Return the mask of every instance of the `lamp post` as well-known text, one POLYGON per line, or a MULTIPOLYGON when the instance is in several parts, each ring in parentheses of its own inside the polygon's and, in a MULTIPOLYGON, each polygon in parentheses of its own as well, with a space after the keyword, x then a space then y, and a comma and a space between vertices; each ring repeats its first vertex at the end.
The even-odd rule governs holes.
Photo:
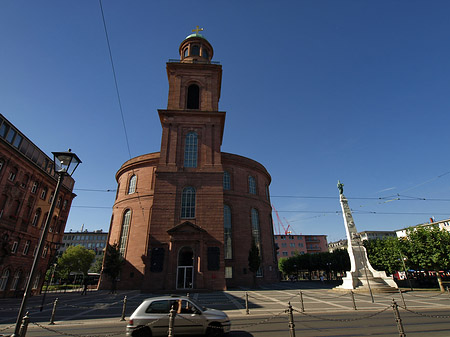
POLYGON ((14 333, 11 337, 18 337, 21 324, 25 311, 27 302, 31 292, 32 285, 41 255, 44 247, 50 224, 54 211, 58 197, 59 191, 65 176, 67 175, 71 176, 81 162, 77 155, 69 150, 65 152, 52 152, 54 157, 54 171, 58 174, 58 178, 56 187, 46 221, 42 230, 37 249, 33 262, 21 304, 17 318, 14 333))

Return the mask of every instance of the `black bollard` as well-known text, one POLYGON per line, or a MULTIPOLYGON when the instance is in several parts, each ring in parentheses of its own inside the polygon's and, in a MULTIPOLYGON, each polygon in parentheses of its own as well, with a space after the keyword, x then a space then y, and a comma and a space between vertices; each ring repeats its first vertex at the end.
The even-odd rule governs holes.
POLYGON ((295 327, 293 315, 293 310, 291 305, 289 301, 288 309, 289 323, 289 325, 290 337, 295 337, 295 327))
POLYGON ((249 312, 248 298, 248 294, 246 291, 245 296, 245 301, 246 313, 248 316, 249 312))
POLYGON ((21 326, 20 327, 19 333, 19 337, 25 337, 26 335, 29 322, 29 312, 26 312, 25 316, 23 317, 21 326))
POLYGON ((355 310, 357 310, 356 304, 353 291, 351 289, 350 292, 351 296, 354 309, 355 310))
POLYGON ((301 310, 303 312, 305 311, 304 307, 303 294, 301 290, 299 293, 300 296, 301 310))
POLYGON ((56 298, 54 302, 54 303, 51 316, 50 323, 48 324, 52 325, 56 324, 54 322, 54 318, 56 313, 56 309, 58 301, 58 298, 56 298))
POLYGON ((124 296, 123 302, 123 306, 122 311, 121 321, 125 321, 125 316, 126 306, 127 300, 127 296, 124 296))
POLYGON ((404 331, 401 318, 398 310, 398 306, 394 299, 392 301, 392 305, 396 322, 397 324, 399 335, 399 337, 405 337, 406 335, 404 331))
POLYGON ((174 337, 174 324, 176 313, 176 309, 175 311, 173 304, 170 310, 169 317, 169 322, 168 337, 174 337))

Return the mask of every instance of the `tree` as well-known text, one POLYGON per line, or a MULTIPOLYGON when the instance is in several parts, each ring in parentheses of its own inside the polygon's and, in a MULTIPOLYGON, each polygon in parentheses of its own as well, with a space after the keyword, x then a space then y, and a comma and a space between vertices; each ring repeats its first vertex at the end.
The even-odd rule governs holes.
POLYGON ((102 269, 103 260, 103 256, 99 256, 101 257, 97 257, 94 262, 91 266, 89 270, 89 272, 96 273, 100 273, 102 269))
POLYGON ((260 267, 261 261, 260 255, 259 253, 259 249, 256 244, 254 240, 252 240, 252 242, 248 257, 248 261, 249 269, 253 274, 253 279, 254 287, 256 287, 256 274, 260 267))
POLYGON ((81 273, 85 276, 87 275, 90 267, 95 257, 95 252, 84 247, 80 245, 76 246, 70 246, 63 254, 58 260, 58 269, 62 277, 67 279, 71 272, 81 273))
POLYGON ((106 248, 104 261, 103 266, 103 272, 111 281, 111 292, 114 293, 116 289, 116 285, 117 279, 120 274, 121 269, 124 262, 117 243, 111 245, 108 244, 106 248))
POLYGON ((364 240, 364 246, 367 250, 368 257, 371 265, 377 270, 382 270, 387 272, 390 274, 403 269, 402 261, 401 246, 401 241, 397 238, 384 238, 386 239, 364 240))
POLYGON ((444 291, 444 289, 439 271, 441 270, 450 268, 450 234, 447 230, 442 230, 437 226, 423 226, 421 227, 411 228, 407 230, 407 236, 406 240, 403 240, 404 245, 403 247, 407 262, 409 266, 415 269, 421 269, 431 271, 436 271, 437 280, 441 291, 444 291))

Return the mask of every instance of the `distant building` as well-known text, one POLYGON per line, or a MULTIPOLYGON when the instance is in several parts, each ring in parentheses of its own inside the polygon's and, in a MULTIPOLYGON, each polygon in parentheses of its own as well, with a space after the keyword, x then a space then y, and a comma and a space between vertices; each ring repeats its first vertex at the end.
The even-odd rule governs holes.
POLYGON ((332 252, 338 249, 347 249, 348 245, 347 239, 342 239, 340 240, 328 243, 328 251, 331 252, 332 252))
POLYGON ((58 255, 62 255, 66 251, 68 247, 72 246, 76 246, 80 245, 86 248, 95 252, 97 258, 102 257, 105 249, 108 235, 108 233, 101 230, 98 230, 90 232, 86 230, 81 232, 65 232, 63 238, 62 243, 58 251, 58 255))
POLYGON ((277 258, 288 257, 293 256, 296 254, 317 253, 322 252, 328 252, 327 243, 327 235, 274 235, 275 243, 278 249, 277 252, 277 258))
MULTIPOLYGON (((45 222, 53 199, 57 181, 57 176, 54 171, 53 160, 35 145, 0 113, 0 297, 13 296, 24 290, 27 282, 40 237, 41 229, 45 222)), ((47 268, 53 260, 62 238, 72 201, 75 196, 72 192, 74 181, 70 176, 66 176, 60 191, 46 241, 32 285, 33 291, 39 292, 42 286, 47 268)))
POLYGON ((395 231, 397 237, 405 237, 408 229, 412 227, 414 228, 424 226, 433 226, 437 225, 441 230, 446 230, 450 232, 450 219, 447 219, 436 221, 435 222, 433 218, 430 218, 430 222, 417 225, 401 229, 395 231))
POLYGON ((394 231, 364 231, 359 233, 362 241, 366 240, 383 239, 393 237, 395 238, 396 236, 396 232, 394 231))

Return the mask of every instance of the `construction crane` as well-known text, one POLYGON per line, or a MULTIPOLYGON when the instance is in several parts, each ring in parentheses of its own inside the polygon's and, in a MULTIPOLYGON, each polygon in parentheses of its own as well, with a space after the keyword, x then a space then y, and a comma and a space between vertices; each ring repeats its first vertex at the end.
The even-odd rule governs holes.
POLYGON ((291 234, 291 231, 289 231, 290 226, 291 227, 287 220, 284 218, 288 225, 286 228, 283 223, 283 222, 280 218, 278 213, 273 204, 272 203, 272 208, 275 213, 277 218, 278 228, 278 234, 276 235, 281 235, 281 233, 280 224, 284 231, 284 235, 288 235, 291 234))

